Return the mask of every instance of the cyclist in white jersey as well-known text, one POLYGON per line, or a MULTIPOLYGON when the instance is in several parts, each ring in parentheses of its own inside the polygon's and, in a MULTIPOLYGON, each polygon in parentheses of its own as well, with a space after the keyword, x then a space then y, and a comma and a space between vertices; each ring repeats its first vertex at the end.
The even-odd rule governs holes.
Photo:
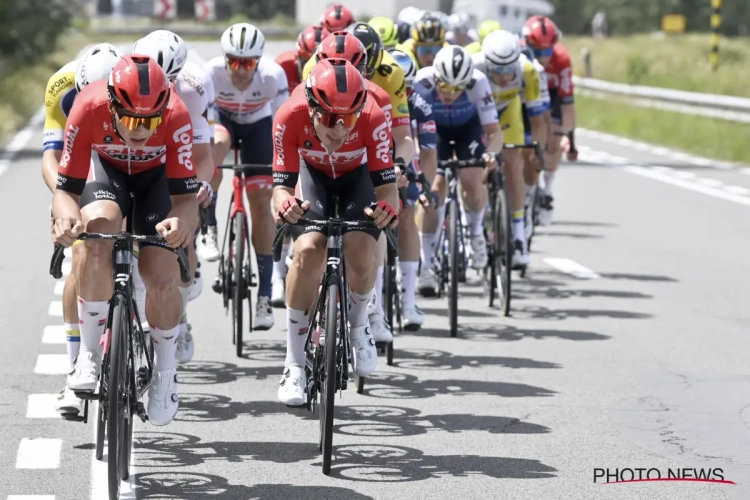
MULTIPOLYGON (((205 71, 196 63, 187 59, 187 48, 185 42, 175 33, 164 30, 158 30, 137 41, 133 48, 133 52, 150 56, 161 65, 189 112, 193 128, 193 144, 192 151, 198 179, 202 185, 197 197, 201 206, 208 206, 211 201, 212 193, 210 182, 213 176, 214 167, 211 143, 214 134, 209 122, 214 92, 212 82, 205 71)), ((183 314, 180 325, 176 357, 177 363, 185 363, 191 360, 194 354, 194 341, 187 322, 186 308, 191 295, 191 289, 197 288, 195 282, 190 286, 180 288, 183 304, 183 314)), ((195 272, 197 264, 197 257, 193 246, 188 246, 188 253, 191 269, 195 272)))
MULTIPOLYGON (((250 210, 252 242, 256 256, 258 272, 258 298, 253 328, 261 330, 269 329, 275 324, 270 299, 272 290, 273 262, 271 247, 275 231, 275 222, 271 210, 271 202, 273 183, 271 163, 273 159, 272 118, 276 111, 289 97, 288 81, 283 68, 272 59, 263 56, 265 37, 255 26, 247 23, 238 23, 228 28, 221 37, 221 45, 224 55, 212 59, 204 66, 214 84, 215 96, 215 108, 218 112, 218 122, 215 128, 215 162, 220 165, 232 146, 241 145, 240 157, 241 163, 269 165, 263 175, 249 177, 247 195, 250 210)), ((209 228, 215 246, 215 198, 209 209, 209 220, 214 226, 209 228)), ((206 250, 211 250, 213 261, 218 257, 218 251, 208 248, 211 238, 206 238, 206 250)), ((216 172, 213 185, 216 190, 221 179, 221 172, 216 172)))

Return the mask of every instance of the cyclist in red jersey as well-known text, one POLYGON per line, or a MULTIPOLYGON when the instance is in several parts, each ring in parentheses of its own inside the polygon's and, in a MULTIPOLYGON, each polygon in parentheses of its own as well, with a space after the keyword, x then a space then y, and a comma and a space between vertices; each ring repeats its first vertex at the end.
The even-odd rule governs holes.
POLYGON ((568 52, 559 42, 559 31, 554 23, 546 16, 533 16, 523 26, 523 35, 534 56, 542 65, 547 73, 552 123, 552 129, 548 135, 546 162, 546 170, 544 174, 544 185, 540 203, 540 225, 551 225, 554 210, 553 203, 554 199, 552 188, 555 175, 560 163, 562 151, 560 135, 566 135, 569 142, 568 158, 571 162, 577 159, 577 151, 575 147, 574 132, 576 125, 576 115, 574 101, 574 91, 571 62, 568 52))
POLYGON ((324 39, 329 35, 329 31, 323 27, 318 25, 313 25, 306 28, 297 36, 296 49, 289 50, 281 53, 275 60, 283 69, 287 77, 289 88, 291 91, 300 84, 302 79, 302 71, 306 63, 313 55, 315 50, 321 42, 324 39))
MULTIPOLYGON (((66 124, 64 147, 52 207, 55 220, 53 231, 54 242, 69 248, 82 231, 112 233, 120 232, 124 217, 131 217, 134 233, 163 236, 171 248, 183 247, 192 241, 198 211, 197 194, 199 187, 192 157, 192 126, 188 110, 170 84, 162 68, 149 56, 131 55, 118 60, 107 82, 101 81, 87 86, 77 97, 66 124)), ((183 304, 178 289, 179 269, 173 252, 157 244, 140 244, 139 270, 147 290, 146 313, 154 346, 155 360, 154 379, 149 391, 148 416, 153 425, 165 425, 172 421, 178 407, 175 357, 183 304)), ((99 343, 107 318, 112 290, 112 243, 90 240, 83 242, 77 272, 78 308, 81 338, 81 348, 74 372, 69 379, 71 390, 95 391, 100 370, 101 350, 99 343)))
MULTIPOLYGON (((351 63, 342 59, 328 59, 317 63, 303 86, 298 87, 274 117, 274 205, 279 223, 285 220, 295 223, 306 209, 310 218, 321 219, 329 216, 331 195, 338 195, 344 218, 358 221, 365 215, 371 217, 379 227, 395 226, 398 199, 393 162, 389 151, 391 139, 385 117, 367 91, 366 80, 351 63), (304 201, 298 206, 295 195, 304 201)), ((280 402, 297 407, 305 402, 305 335, 310 319, 307 311, 316 293, 326 254, 326 229, 316 226, 297 227, 293 262, 287 278, 287 353, 278 395, 280 402)), ((374 259, 378 230, 346 232, 343 247, 347 263, 347 280, 350 288, 349 331, 354 371, 365 377, 373 372, 377 364, 376 347, 368 326, 367 306, 377 270, 374 259)))

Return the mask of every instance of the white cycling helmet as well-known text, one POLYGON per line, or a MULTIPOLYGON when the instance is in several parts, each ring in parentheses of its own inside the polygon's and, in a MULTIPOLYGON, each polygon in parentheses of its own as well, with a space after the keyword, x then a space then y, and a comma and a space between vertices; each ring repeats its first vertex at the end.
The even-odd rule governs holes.
POLYGON ((101 43, 90 48, 81 58, 75 72, 75 84, 77 92, 81 92, 84 87, 93 82, 107 79, 116 63, 122 56, 115 46, 107 43, 101 43))
POLYGON ((517 62, 521 54, 521 47, 518 38, 511 32, 504 30, 497 30, 487 35, 483 41, 481 46, 481 50, 484 55, 488 63, 500 66, 507 66, 517 62))
POLYGON ((433 64, 436 76, 438 80, 457 87, 464 87, 472 80, 474 67, 471 56, 463 47, 452 45, 440 49, 436 55, 433 64))
POLYGON ((397 16, 397 23, 402 23, 411 25, 421 18, 425 11, 412 6, 408 6, 410 7, 406 7, 399 12, 397 16))
POLYGON ((238 23, 229 27, 221 36, 221 48, 226 56, 241 58, 248 58, 261 57, 264 48, 265 40, 264 36, 258 28, 248 23, 238 23))
POLYGON ((165 30, 158 30, 149 34, 145 37, 135 42, 132 52, 134 54, 139 54, 148 55, 160 65, 169 79, 175 79, 183 68, 187 58, 187 46, 181 37, 171 31, 165 30))
POLYGON ((402 69, 404 73, 406 86, 411 87, 417 72, 417 69, 411 56, 407 55, 405 52, 398 50, 391 50, 390 54, 394 60, 402 69))
POLYGON ((462 12, 453 13, 453 14, 449 16, 449 26, 452 31, 463 33, 467 33, 470 29, 474 28, 473 24, 473 20, 471 16, 467 13, 462 11, 462 12))

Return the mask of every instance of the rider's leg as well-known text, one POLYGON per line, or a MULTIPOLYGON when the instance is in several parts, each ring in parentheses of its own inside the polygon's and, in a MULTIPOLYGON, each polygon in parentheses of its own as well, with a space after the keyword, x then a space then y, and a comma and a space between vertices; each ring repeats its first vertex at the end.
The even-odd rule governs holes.
POLYGON ((384 267, 386 262, 386 257, 387 243, 385 235, 381 234, 376 242, 375 259, 377 266, 375 281, 369 300, 368 313, 368 318, 372 335, 377 342, 389 342, 393 339, 390 325, 385 321, 385 316, 383 304, 384 267))
MULTIPOLYGON (((211 204, 206 209, 206 218, 205 223, 207 227, 207 234, 201 237, 198 252, 201 258, 207 261, 216 261, 219 257, 219 251, 218 247, 216 210, 218 194, 223 177, 223 171, 217 168, 211 183, 211 187, 214 193, 211 204)), ((215 124, 214 148, 213 149, 215 165, 222 165, 232 145, 231 128, 231 123, 222 124, 215 124)), ((226 119, 222 118, 222 123, 228 122, 226 119)))
POLYGON ((403 286, 402 299, 403 320, 405 329, 411 331, 419 330, 424 322, 424 317, 416 305, 416 290, 420 252, 420 242, 415 219, 415 211, 413 196, 409 196, 409 202, 403 208, 399 218, 398 234, 399 258, 403 286))
MULTIPOLYGON (((79 239, 72 247, 72 268, 64 284, 62 300, 63 306, 63 317, 67 351, 69 363, 68 373, 72 374, 80 348, 80 335, 77 308, 76 285, 76 275, 75 270, 76 262, 79 258, 81 241, 79 239)), ((62 414, 78 414, 82 408, 82 401, 76 397, 72 390, 70 390, 66 380, 66 385, 58 395, 55 404, 56 411, 62 414)))
POLYGON ((540 224, 545 226, 551 224, 553 216, 553 182, 561 161, 562 155, 562 149, 560 144, 561 136, 557 134, 562 133, 562 116, 561 103, 556 91, 550 90, 551 108, 549 114, 549 126, 547 138, 547 151, 545 155, 545 171, 543 177, 544 181, 542 195, 540 202, 540 224))
POLYGON ((447 187, 444 170, 437 168, 437 161, 452 158, 453 154, 453 147, 448 140, 443 141, 438 137, 437 150, 421 151, 420 156, 420 163, 427 179, 432 185, 432 190, 438 194, 438 205, 431 212, 425 212, 422 207, 418 207, 420 218, 419 232, 421 253, 421 266, 418 287, 420 294, 425 297, 434 297, 437 289, 437 282, 434 270, 434 257, 437 243, 443 224, 445 212, 444 206, 447 193, 447 187), (421 154, 435 155, 435 169, 434 173, 430 169, 424 167, 431 162, 422 161, 421 154), (431 179, 430 173, 435 175, 431 179))

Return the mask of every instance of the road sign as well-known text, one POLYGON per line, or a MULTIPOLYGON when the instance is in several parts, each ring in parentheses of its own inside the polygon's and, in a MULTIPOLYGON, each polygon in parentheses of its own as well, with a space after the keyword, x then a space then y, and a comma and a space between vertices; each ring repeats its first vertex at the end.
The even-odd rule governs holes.
POLYGON ((674 14, 672 15, 667 15, 663 16, 662 21, 662 31, 669 33, 684 33, 686 28, 686 21, 685 17, 681 15, 674 14))
POLYGON ((154 15, 159 18, 164 19, 175 19, 177 15, 177 0, 154 0, 154 15))
POLYGON ((204 22, 215 21, 216 17, 215 10, 215 0, 195 0, 195 7, 196 17, 200 22, 204 22))

